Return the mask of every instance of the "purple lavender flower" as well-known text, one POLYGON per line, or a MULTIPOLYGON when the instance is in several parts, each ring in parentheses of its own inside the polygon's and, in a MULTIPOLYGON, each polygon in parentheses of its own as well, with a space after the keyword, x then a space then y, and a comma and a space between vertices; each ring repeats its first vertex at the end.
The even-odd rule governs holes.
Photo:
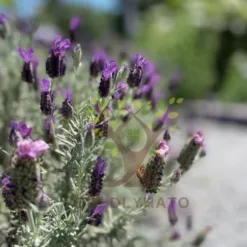
POLYGON ((143 74, 143 66, 144 66, 146 62, 146 58, 143 57, 138 53, 137 52, 134 63, 131 68, 130 71, 129 75, 127 79, 128 86, 132 88, 137 87, 140 85, 143 74))
POLYGON ((162 96, 163 95, 159 92, 154 92, 152 93, 151 102, 152 110, 155 110, 156 108, 157 103, 158 101, 162 96))
POLYGON ((152 75, 156 74, 157 72, 156 66, 150 61, 148 60, 146 60, 146 63, 144 65, 143 74, 144 80, 144 84, 148 84, 152 75))
POLYGON ((174 231, 171 235, 170 237, 170 241, 177 241, 181 239, 181 235, 178 231, 174 231))
POLYGON ((90 75, 93 77, 97 77, 99 73, 103 72, 104 68, 105 68, 106 62, 108 58, 106 53, 103 51, 96 51, 93 56, 91 61, 90 64, 89 71, 90 69, 90 75))
POLYGON ((97 159, 96 164, 91 176, 91 180, 89 188, 89 195, 91 196, 95 196, 99 195, 102 189, 103 185, 103 181, 105 174, 106 169, 108 165, 107 164, 100 156, 97 159))
POLYGON ((73 16, 70 21, 69 26, 70 38, 71 42, 75 42, 76 40, 76 30, 77 30, 80 23, 80 18, 77 16, 73 16))
POLYGON ((45 79, 41 79, 40 82, 41 87, 43 91, 41 92, 40 107, 41 110, 44 115, 52 115, 55 109, 55 107, 53 101, 53 94, 50 90, 50 84, 49 80, 45 79))
POLYGON ((185 145, 181 152, 180 152, 179 156, 177 160, 180 165, 180 169, 182 170, 182 174, 183 173, 189 170, 193 164, 197 156, 198 157, 199 156, 200 158, 200 152, 203 150, 205 150, 204 137, 202 133, 202 132, 199 131, 193 135, 185 145))
POLYGON ((51 203, 50 202, 50 198, 42 191, 38 196, 35 201, 35 203, 38 207, 40 209, 45 209, 49 207, 51 203))
POLYGON ((104 70, 101 78, 99 87, 98 89, 100 97, 102 97, 103 98, 108 96, 110 91, 111 79, 115 77, 118 70, 118 69, 117 65, 115 61, 111 61, 109 62, 108 62, 104 70))
POLYGON ((155 121, 152 129, 154 130, 152 131, 156 131, 155 132, 160 130, 165 124, 167 128, 167 126, 168 126, 171 120, 170 121, 169 115, 170 109, 169 106, 165 113, 161 116, 155 121))
POLYGON ((22 121, 18 123, 12 120, 10 123, 10 132, 8 140, 9 140, 10 145, 14 145, 20 140, 25 139, 31 136, 32 130, 32 128, 28 128, 25 122, 23 121, 22 121))
POLYGON ((171 197, 170 202, 168 206, 168 213, 169 221, 171 225, 172 226, 173 226, 177 223, 178 219, 176 215, 176 199, 174 198, 172 198, 171 197))
POLYGON ((70 46, 71 44, 69 40, 68 39, 64 40, 63 41, 61 36, 56 36, 56 37, 53 43, 52 47, 50 51, 50 54, 46 61, 46 72, 49 76, 50 78, 54 78, 62 76, 64 76, 66 68, 66 65, 64 60, 66 51, 70 46))
POLYGON ((88 218, 87 222, 89 225, 98 226, 101 224, 103 218, 103 214, 106 208, 106 203, 102 203, 104 204, 100 204, 96 206, 97 207, 89 210, 88 218))
POLYGON ((61 113, 64 117, 64 118, 68 119, 72 117, 73 115, 72 106, 71 108, 72 102, 72 91, 71 93, 70 89, 66 88, 62 90, 64 95, 64 100, 62 104, 61 113))
POLYGON ((193 139, 195 143, 195 144, 200 145, 203 147, 204 143, 204 137, 201 131, 199 131, 193 135, 193 139))
POLYGON ((3 175, 1 179, 1 183, 3 187, 2 188, 2 195, 4 199, 5 203, 8 208, 12 210, 15 206, 15 196, 16 192, 15 187, 12 182, 11 179, 11 177, 7 175, 3 175))
POLYGON ((27 48, 26 51, 20 48, 19 47, 17 51, 20 56, 24 62, 24 64, 22 70, 21 76, 23 81, 30 83, 33 83, 34 77, 33 78, 33 73, 31 67, 31 63, 33 59, 34 55, 34 53, 32 49, 31 48, 27 48))
POLYGON ((30 159, 41 157, 49 147, 48 144, 41 140, 34 141, 30 139, 26 140, 23 140, 18 142, 17 144, 17 148, 16 152, 17 156, 21 159, 27 159, 32 158, 30 159))
POLYGON ((127 90, 127 84, 124 82, 119 82, 117 86, 116 87, 115 91, 113 95, 113 99, 119 100, 123 100, 124 97, 127 92, 128 88, 127 90))
POLYGON ((169 147, 164 140, 161 140, 155 151, 155 154, 156 158, 164 159, 167 154, 168 154, 170 149, 169 147))
POLYGON ((164 173, 165 161, 164 157, 168 154, 169 150, 169 146, 168 146, 165 141, 160 141, 154 152, 154 154, 148 161, 145 167, 139 167, 141 168, 137 170, 137 176, 142 184, 146 191, 146 193, 157 193, 161 185, 161 181, 163 177, 164 173))
POLYGON ((0 23, 1 25, 5 24, 7 20, 7 16, 3 13, 0 13, 0 23))

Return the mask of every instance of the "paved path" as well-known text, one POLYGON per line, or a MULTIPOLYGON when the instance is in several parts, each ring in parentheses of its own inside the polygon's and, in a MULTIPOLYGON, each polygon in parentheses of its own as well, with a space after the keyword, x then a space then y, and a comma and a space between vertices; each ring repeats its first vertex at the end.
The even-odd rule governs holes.
MULTIPOLYGON (((213 122, 203 121, 195 123, 205 134, 208 155, 191 169, 182 179, 168 194, 172 195, 177 195, 178 198, 185 197, 189 199, 190 205, 188 209, 179 209, 179 222, 178 227, 184 232, 185 217, 192 212, 194 220, 194 232, 198 231, 206 226, 211 225, 213 229, 208 236, 207 240, 202 247, 247 247, 247 151, 247 127, 213 122)), ((154 240, 163 235, 166 231, 167 214, 165 209, 160 208, 149 210, 152 217, 149 221, 153 227, 146 232, 144 227, 140 229, 151 236, 149 237, 154 240)), ((173 144, 176 143, 181 147, 181 134, 176 134, 173 144), (176 139, 180 139, 178 143, 176 139)))

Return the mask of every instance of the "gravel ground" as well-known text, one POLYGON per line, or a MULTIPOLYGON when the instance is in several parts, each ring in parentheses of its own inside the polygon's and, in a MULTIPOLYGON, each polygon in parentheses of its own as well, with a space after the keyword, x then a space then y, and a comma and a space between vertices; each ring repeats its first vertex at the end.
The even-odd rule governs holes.
MULTIPOLYGON (((183 234, 185 226, 186 217, 191 214, 193 215, 193 235, 208 225, 213 227, 202 247, 247 247, 247 236, 245 231, 247 227, 247 201, 246 197, 247 193, 247 165, 246 163, 247 153, 246 149, 247 145, 247 132, 246 127, 235 125, 205 121, 197 121, 194 126, 200 126, 200 128, 205 134, 207 152, 207 156, 193 167, 189 173, 185 175, 177 185, 172 190, 168 191, 169 195, 179 198, 186 197, 189 201, 189 207, 185 208, 180 208, 178 213, 179 217, 178 227, 183 234)), ((148 213, 149 217, 145 220, 150 224, 144 224, 140 227, 140 231, 150 238, 151 241, 155 241, 163 236, 167 231, 167 210, 162 207, 150 209, 148 213)), ((177 133, 173 140, 172 145, 180 148, 182 144, 181 141, 181 134, 177 133)), ((166 246, 164 243, 156 246, 166 246)))

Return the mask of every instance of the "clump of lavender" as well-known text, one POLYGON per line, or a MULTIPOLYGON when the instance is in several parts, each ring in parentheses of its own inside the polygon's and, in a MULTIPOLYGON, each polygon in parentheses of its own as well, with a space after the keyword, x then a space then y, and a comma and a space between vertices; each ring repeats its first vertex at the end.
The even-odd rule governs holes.
POLYGON ((50 49, 50 54, 46 61, 46 72, 49 77, 52 78, 60 77, 65 75, 66 68, 65 59, 65 55, 66 51, 70 46, 70 42, 68 39, 64 40, 63 41, 61 36, 57 36, 53 42, 53 44, 51 50, 50 49))
POLYGON ((130 88, 138 87, 140 84, 142 79, 143 73, 143 66, 144 66, 146 62, 146 58, 142 57, 140 53, 136 54, 133 64, 131 65, 130 72, 128 77, 127 82, 130 88))
POLYGON ((55 106, 53 101, 54 97, 53 91, 52 93, 50 89, 50 84, 49 80, 45 79, 41 79, 43 80, 40 80, 40 84, 42 89, 40 100, 40 106, 41 112, 45 115, 49 116, 53 115, 53 114, 55 110, 55 106))
POLYGON ((109 94, 111 86, 111 81, 117 73, 118 69, 117 65, 115 61, 111 61, 107 63, 100 80, 99 89, 98 87, 99 96, 103 98, 107 97, 109 94))
POLYGON ((96 196, 100 194, 103 187, 103 181, 105 174, 105 172, 107 167, 107 163, 99 156, 97 159, 96 164, 91 176, 91 181, 89 187, 89 195, 92 196, 96 196))

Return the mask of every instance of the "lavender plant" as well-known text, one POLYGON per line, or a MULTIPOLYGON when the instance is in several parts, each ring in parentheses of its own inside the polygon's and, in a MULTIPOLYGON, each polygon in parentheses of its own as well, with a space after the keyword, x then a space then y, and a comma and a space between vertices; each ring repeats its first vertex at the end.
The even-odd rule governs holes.
MULTIPOLYGON (((148 202, 152 195, 167 188, 178 182, 185 172, 189 171, 196 160, 201 157, 204 138, 201 132, 195 133, 187 143, 177 159, 180 169, 174 169, 169 174, 165 174, 166 158, 169 154, 171 135, 169 129, 177 115, 173 98, 169 103, 164 101, 165 95, 159 92, 156 86, 159 76, 155 66, 146 58, 138 53, 134 58, 119 64, 103 51, 96 51, 89 64, 83 56, 80 46, 75 44, 75 33, 80 21, 74 17, 70 24, 70 40, 57 36, 51 46, 50 50, 45 52, 27 37, 21 36, 7 18, 0 22, 3 38, 0 42, 1 64, 1 102, 0 106, 2 134, 2 150, 6 156, 2 160, 2 198, 6 206, 1 206, 3 213, 8 216, 8 224, 4 230, 5 243, 11 246, 79 246, 142 246, 147 240, 130 234, 127 229, 146 209, 148 202), (133 187, 137 187, 139 191, 133 196, 146 198, 139 207, 124 208, 121 204, 114 208, 110 201, 111 196, 132 196, 133 187), (132 119, 136 120, 148 136, 147 144, 141 151, 135 152, 130 149, 143 141, 140 126, 134 141, 127 138, 127 143, 123 144, 121 137, 122 132, 126 135, 134 126, 129 124, 132 119), (124 177, 121 162, 127 167, 124 177), (156 120, 157 107, 162 110, 156 120), (34 57, 34 51, 40 58, 34 57), (16 59, 19 55, 23 60, 16 59), (163 134, 163 140, 158 140, 163 134), (11 29, 5 28, 7 24, 11 29)), ((168 210, 168 218, 173 227, 177 221, 175 201, 171 201, 168 210)), ((204 238, 188 242, 189 246, 200 246, 204 238)), ((180 240, 180 234, 175 232, 166 241, 180 240)))

